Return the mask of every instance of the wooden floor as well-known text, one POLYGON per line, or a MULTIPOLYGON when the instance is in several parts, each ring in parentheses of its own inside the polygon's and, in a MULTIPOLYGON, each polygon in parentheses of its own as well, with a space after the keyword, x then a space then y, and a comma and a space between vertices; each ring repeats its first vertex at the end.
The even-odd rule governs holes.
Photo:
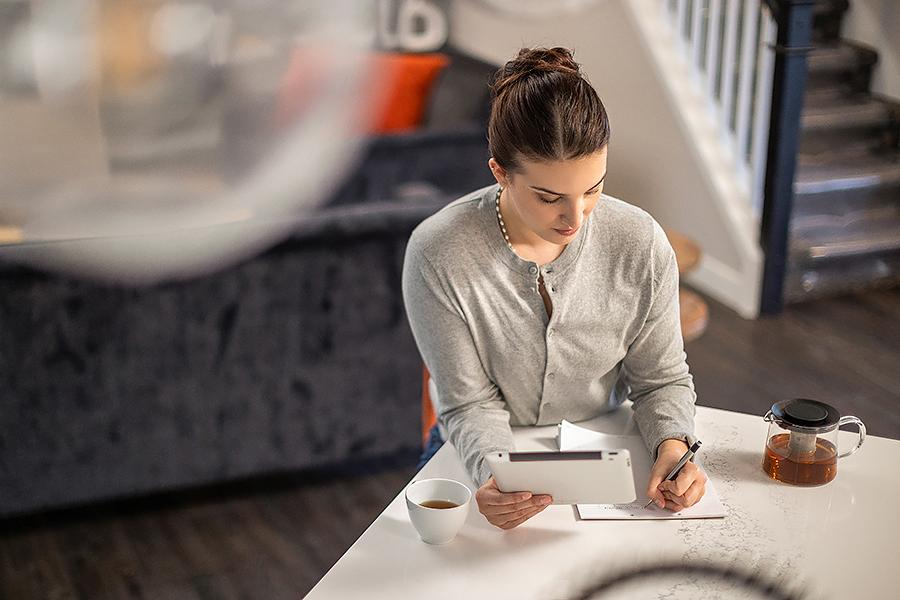
POLYGON ((721 305, 710 303, 710 323, 704 335, 686 346, 699 404, 763 416, 775 401, 797 397, 813 398, 834 405, 845 415, 854 414, 864 421, 870 434, 900 439, 900 288, 861 296, 827 300, 790 307, 778 317, 748 321, 739 318, 721 305))
MULTIPOLYGON (((199 497, 170 497, 60 515, 47 515, 0 524, 0 599, 69 598, 99 600, 104 598, 191 599, 296 599, 309 590, 414 474, 412 464, 369 475, 322 477, 303 483, 282 482, 260 488, 229 488, 199 497)), ((708 332, 686 347, 700 404, 762 415, 774 401, 799 395, 824 400, 865 420, 871 434, 900 438, 900 289, 790 308, 780 317, 747 322, 713 302, 708 332)))
POLYGON ((32 599, 262 600, 296 599, 302 597, 340 557, 414 474, 412 466, 369 475, 330 479, 286 488, 224 494, 216 499, 196 500, 168 497, 156 503, 162 506, 114 506, 104 514, 52 516, 11 524, 11 531, 0 538, 0 598, 5 600, 32 599))

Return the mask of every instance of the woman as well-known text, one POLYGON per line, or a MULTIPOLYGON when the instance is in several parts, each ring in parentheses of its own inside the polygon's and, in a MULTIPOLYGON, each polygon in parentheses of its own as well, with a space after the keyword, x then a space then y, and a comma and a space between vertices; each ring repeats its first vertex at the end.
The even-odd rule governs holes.
POLYGON ((452 202, 416 228, 407 247, 403 276, 403 296, 414 338, 439 393, 438 419, 478 487, 476 499, 480 512, 495 526, 510 530, 544 509, 552 499, 538 494, 499 492, 483 458, 489 452, 514 450, 510 426, 541 425, 592 418, 632 399, 636 423, 655 462, 645 492, 660 507, 676 511, 695 504, 705 491, 706 475, 690 462, 673 482, 662 481, 693 441, 694 389, 683 349, 678 308, 678 273, 674 253, 661 227, 646 212, 602 193, 607 167, 609 124, 602 102, 567 48, 526 48, 497 71, 491 83, 492 104, 488 135, 491 156, 488 165, 498 182, 452 202))

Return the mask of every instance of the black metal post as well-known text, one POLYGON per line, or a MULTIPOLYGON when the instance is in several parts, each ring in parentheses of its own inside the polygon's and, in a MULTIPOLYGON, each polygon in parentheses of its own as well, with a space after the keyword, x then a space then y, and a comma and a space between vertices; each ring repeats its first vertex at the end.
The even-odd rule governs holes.
POLYGON ((793 200, 793 188, 799 142, 801 114, 807 77, 807 63, 806 56, 811 44, 814 0, 770 0, 778 26, 769 136, 760 242, 764 251, 764 269, 762 285, 761 314, 777 314, 783 309, 783 289, 788 253, 789 231, 793 200))

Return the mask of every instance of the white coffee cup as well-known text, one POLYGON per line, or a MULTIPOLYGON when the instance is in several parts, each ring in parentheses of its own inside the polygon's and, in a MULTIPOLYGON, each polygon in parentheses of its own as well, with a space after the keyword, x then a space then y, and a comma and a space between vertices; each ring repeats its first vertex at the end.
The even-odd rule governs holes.
POLYGON ((432 478, 414 482, 407 487, 405 495, 410 520, 424 542, 431 544, 444 544, 451 541, 456 536, 466 519, 472 494, 469 488, 463 483, 450 479, 432 478), (441 501, 448 502, 458 505, 451 508, 432 508, 421 505, 429 501, 441 501))

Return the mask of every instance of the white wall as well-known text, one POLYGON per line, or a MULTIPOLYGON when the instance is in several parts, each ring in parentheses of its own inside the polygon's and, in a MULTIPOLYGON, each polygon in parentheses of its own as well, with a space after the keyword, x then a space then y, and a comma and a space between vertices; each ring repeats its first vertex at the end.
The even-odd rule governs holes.
MULTIPOLYGON (((678 108, 672 101, 672 92, 662 78, 659 67, 633 21, 632 6, 622 6, 631 0, 602 0, 579 13, 531 22, 497 14, 470 0, 456 0, 450 8, 450 42, 472 54, 500 64, 515 57, 519 47, 541 45, 570 47, 609 111, 612 132, 606 192, 648 210, 664 227, 677 229, 698 241, 705 255, 694 281, 703 291, 719 299, 747 318, 757 316, 761 254, 756 242, 758 235, 746 197, 747 210, 735 212, 739 193, 717 184, 678 108)), ((715 156, 717 147, 713 139, 711 146, 715 156)))
POLYGON ((873 73, 871 91, 900 100, 900 2, 896 0, 851 0, 850 7, 845 16, 841 37, 873 46, 879 53, 879 61, 873 73))

